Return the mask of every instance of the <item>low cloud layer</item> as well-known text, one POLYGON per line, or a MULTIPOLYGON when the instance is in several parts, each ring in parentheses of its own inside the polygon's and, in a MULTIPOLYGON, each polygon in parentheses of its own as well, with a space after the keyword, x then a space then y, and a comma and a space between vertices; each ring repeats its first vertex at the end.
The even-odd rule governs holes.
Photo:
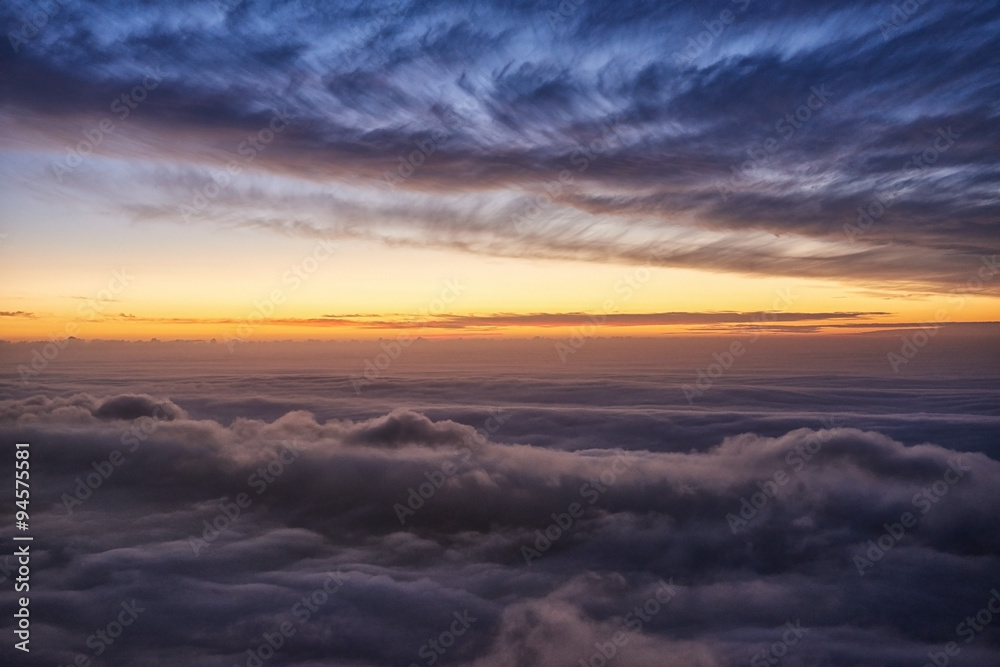
MULTIPOLYGON (((481 666, 578 665, 602 650, 626 665, 745 665, 766 650, 782 651, 784 664, 914 665, 950 641, 960 642, 963 665, 991 665, 1000 651, 994 628, 987 626, 967 645, 955 627, 987 604, 996 581, 1000 464, 988 454, 929 443, 905 444, 874 431, 845 426, 843 416, 829 415, 814 428, 795 428, 775 437, 734 430, 703 449, 623 446, 617 438, 570 450, 543 446, 515 434, 529 414, 499 407, 456 421, 401 407, 369 418, 320 418, 305 410, 290 410, 273 419, 206 417, 207 404, 188 411, 163 394, 40 394, 0 401, 0 433, 5 441, 32 442, 33 610, 37 656, 61 665, 101 649, 107 664, 246 665, 270 636, 283 638, 269 665, 425 665, 433 653, 443 663, 481 666), (113 645, 91 637, 133 602, 142 609, 113 645)), ((575 417, 567 409, 534 428, 558 440, 575 417)), ((617 428, 642 425, 635 414, 617 428)))

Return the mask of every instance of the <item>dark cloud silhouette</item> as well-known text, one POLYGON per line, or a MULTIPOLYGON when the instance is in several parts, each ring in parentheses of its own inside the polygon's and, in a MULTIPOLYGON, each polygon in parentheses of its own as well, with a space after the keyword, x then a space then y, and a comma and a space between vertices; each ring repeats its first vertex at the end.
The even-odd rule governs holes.
POLYGON ((143 417, 156 418, 169 420, 179 417, 185 416, 184 412, 170 401, 157 401, 152 397, 144 395, 123 395, 106 400, 92 413, 95 417, 105 420, 133 420, 143 417))

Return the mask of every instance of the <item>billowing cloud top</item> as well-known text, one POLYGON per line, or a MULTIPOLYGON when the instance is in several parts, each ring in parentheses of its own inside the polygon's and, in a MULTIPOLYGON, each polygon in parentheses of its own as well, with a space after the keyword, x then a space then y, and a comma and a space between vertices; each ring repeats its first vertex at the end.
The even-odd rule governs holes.
MULTIPOLYGON (((130 362, 82 364, 46 372, 34 389, 0 377, 0 442, 30 444, 32 658, 49 663, 200 667, 450 665, 474 667, 580 667, 614 651, 614 664, 638 667, 766 665, 858 665, 919 666, 954 642, 963 664, 988 667, 1000 656, 993 613, 1000 549, 1000 464, 997 460, 997 382, 985 369, 945 378, 925 349, 904 384, 837 350, 800 355, 782 343, 789 357, 766 372, 741 367, 716 378, 692 406, 681 387, 694 374, 676 364, 637 364, 613 371, 599 363, 557 373, 533 364, 466 367, 465 371, 393 372, 356 395, 345 375, 305 352, 296 366, 284 355, 280 373, 268 361, 233 369, 232 363, 160 364, 161 354, 116 354, 130 362)), ((15 579, 15 557, 0 555, 0 576, 15 579)), ((9 638, 17 620, 5 613, 0 630, 9 638)), ((963 352, 966 361, 982 366, 984 356, 963 352)), ((11 481, 14 456, 0 470, 11 481)))

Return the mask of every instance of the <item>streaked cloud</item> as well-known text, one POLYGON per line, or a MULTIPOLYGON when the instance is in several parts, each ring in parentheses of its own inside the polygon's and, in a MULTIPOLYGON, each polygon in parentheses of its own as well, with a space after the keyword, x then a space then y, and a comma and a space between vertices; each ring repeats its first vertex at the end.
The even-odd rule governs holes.
MULTIPOLYGON (((181 222, 180 207, 233 159, 245 170, 198 217, 203 225, 249 225, 285 233, 452 248, 487 255, 637 262, 652 248, 665 266, 840 279, 937 290, 959 287, 997 247, 997 113, 990 53, 996 50, 1000 13, 989 3, 932 4, 886 35, 880 25, 892 8, 870 3, 750 5, 693 60, 672 55, 720 12, 676 3, 583 3, 553 28, 542 5, 357 4, 317 7, 298 2, 278 5, 249 1, 226 7, 192 2, 157 8, 73 3, 5 62, 3 123, 48 157, 29 161, 35 179, 81 140, 155 66, 164 79, 128 116, 62 186, 112 203, 138 220, 181 222), (844 228, 884 192, 894 193, 892 208, 852 241, 844 228), (289 114, 289 127, 250 158, 239 146, 266 128, 275 109, 289 114), (512 220, 541 199, 545 203, 526 228, 514 230, 512 220), (119 169, 140 186, 131 196, 117 187, 119 169), (934 147, 941 131, 958 137, 944 151, 934 147), (550 195, 564 169, 574 180, 550 195), (813 91, 821 89, 827 99, 815 110, 813 91), (293 33, 275 28, 289 20, 300 27, 293 33), (386 174, 406 174, 391 189, 386 174)), ((5 23, 18 24, 17 9, 6 8, 5 23)))

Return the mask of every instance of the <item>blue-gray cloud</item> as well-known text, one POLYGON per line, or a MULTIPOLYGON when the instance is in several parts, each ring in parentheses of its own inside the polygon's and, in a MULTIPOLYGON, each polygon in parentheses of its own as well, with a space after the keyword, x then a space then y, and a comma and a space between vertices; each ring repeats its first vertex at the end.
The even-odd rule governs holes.
MULTIPOLYGON (((315 185, 314 191, 276 192, 253 182, 234 183, 201 217, 222 224, 230 218, 287 232, 289 222, 307 216, 317 234, 385 239, 398 243, 444 245, 480 253, 634 261, 645 246, 658 245, 663 264, 822 277, 873 278, 939 289, 965 284, 983 256, 997 252, 998 182, 997 63, 1000 10, 995 3, 908 3, 915 11, 901 14, 889 3, 646 3, 440 3, 408 2, 315 4, 244 1, 129 4, 66 3, 29 39, 5 45, 0 94, 9 121, 42 130, 56 146, 72 145, 113 100, 133 89, 152 66, 164 77, 121 130, 128 147, 108 141, 98 151, 137 163, 131 176, 157 194, 134 201, 119 195, 116 203, 143 219, 182 220, 179 208, 249 134, 265 128, 275 108, 294 117, 284 134, 244 166, 254 173, 289 176, 315 185), (776 235, 825 243, 787 249, 767 242, 776 235), (511 224, 541 198, 546 203, 525 228, 511 224), (574 181, 553 192, 564 169, 574 181), (394 189, 386 186, 386 173, 401 175, 394 189)), ((86 165, 66 179, 96 191, 114 188, 86 165)), ((0 11, 3 33, 18 34, 28 13, 10 4, 0 11)))

